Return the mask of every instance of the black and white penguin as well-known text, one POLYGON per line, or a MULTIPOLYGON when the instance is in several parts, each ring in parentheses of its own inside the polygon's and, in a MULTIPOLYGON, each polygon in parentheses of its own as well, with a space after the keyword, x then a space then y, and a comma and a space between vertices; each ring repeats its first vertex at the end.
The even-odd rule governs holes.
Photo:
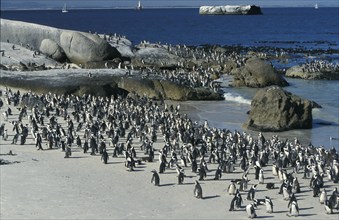
POLYGON ((299 209, 298 205, 296 201, 292 201, 292 202, 289 209, 289 213, 287 213, 287 216, 291 217, 292 216, 297 217, 299 214, 299 209))
POLYGON ((152 184, 153 182, 155 186, 159 186, 160 184, 160 178, 156 170, 152 170, 151 172, 153 173, 151 181, 152 184))
POLYGON ((328 200, 326 200, 324 204, 325 212, 327 214, 333 214, 333 208, 331 202, 328 200))
POLYGON ((289 200, 288 207, 289 208, 290 208, 293 202, 297 202, 297 200, 294 194, 292 194, 289 200))
POLYGON ((241 206, 242 202, 242 198, 240 193, 238 189, 237 188, 235 195, 232 200, 231 202, 229 211, 234 211, 235 209, 235 207, 239 209, 241 206))
POLYGON ((255 211, 256 205, 255 203, 250 203, 252 204, 248 204, 246 207, 246 210, 248 217, 252 219, 252 218, 256 218, 257 216, 255 211))
POLYGON ((301 192, 300 188, 300 184, 296 176, 294 179, 293 177, 292 188, 292 193, 300 193, 301 192))
POLYGON ((290 198, 290 191, 288 187, 289 186, 283 186, 283 194, 282 192, 283 196, 284 201, 285 200, 289 200, 290 198))
POLYGON ((276 164, 273 164, 272 167, 272 172, 273 176, 278 176, 278 168, 276 164))
POLYGON ((196 179, 195 183, 195 187, 193 193, 194 191, 194 196, 199 199, 202 199, 203 198, 203 194, 202 189, 198 181, 196 179))
POLYGON ((320 204, 324 204, 327 200, 327 193, 325 189, 323 188, 319 197, 319 200, 320 204))
POLYGON ((230 207, 229 211, 234 211, 235 210, 235 206, 237 199, 237 195, 235 195, 231 201, 230 207))
POLYGON ((334 208, 336 207, 339 208, 338 203, 338 198, 339 194, 337 188, 338 187, 335 187, 332 192, 331 196, 329 198, 329 202, 331 203, 331 207, 334 208))
POLYGON ((247 194, 247 200, 254 200, 255 194, 255 192, 257 184, 256 184, 254 185, 250 188, 250 189, 247 194))
POLYGON ((216 169, 214 180, 219 180, 222 176, 222 171, 220 166, 218 166, 217 171, 216 169))
POLYGON ((273 203, 271 199, 271 198, 266 196, 265 198, 266 212, 269 213, 273 213, 273 203))
POLYGON ((242 180, 241 178, 239 190, 242 191, 248 190, 247 189, 248 183, 249 181, 246 173, 244 176, 243 174, 242 180))
POLYGON ((207 175, 205 169, 200 167, 198 168, 199 180, 200 181, 204 180, 204 179, 207 175))
POLYGON ((254 176, 256 177, 254 177, 256 180, 259 179, 259 175, 261 168, 261 167, 257 165, 261 165, 257 163, 259 163, 260 162, 256 161, 256 165, 254 166, 255 172, 254 176))
POLYGON ((178 177, 177 175, 178 179, 178 184, 180 184, 178 185, 183 184, 185 174, 184 176, 184 169, 180 169, 179 171, 178 169, 178 177))
POLYGON ((227 191, 229 195, 234 195, 236 191, 236 186, 234 182, 235 181, 231 181, 230 185, 228 187, 227 191))
POLYGON ((264 178, 263 169, 260 169, 259 174, 259 179, 258 177, 259 184, 264 184, 264 178))

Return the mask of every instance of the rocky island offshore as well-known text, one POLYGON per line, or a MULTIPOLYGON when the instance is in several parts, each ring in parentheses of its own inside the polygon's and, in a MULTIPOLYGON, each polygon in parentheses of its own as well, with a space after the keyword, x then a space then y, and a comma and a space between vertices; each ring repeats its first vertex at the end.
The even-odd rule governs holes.
POLYGON ((199 10, 199 14, 202 15, 261 15, 262 13, 261 9, 259 6, 251 5, 227 5, 223 6, 201 6, 199 10))

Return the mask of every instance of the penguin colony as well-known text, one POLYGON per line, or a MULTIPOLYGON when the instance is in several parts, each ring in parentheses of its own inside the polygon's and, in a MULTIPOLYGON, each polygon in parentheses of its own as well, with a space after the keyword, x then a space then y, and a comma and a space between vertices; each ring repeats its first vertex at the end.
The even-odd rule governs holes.
POLYGON ((210 127, 207 121, 200 123, 193 121, 185 115, 180 115, 180 106, 174 107, 168 105, 162 101, 157 102, 146 97, 97 97, 90 95, 77 96, 73 95, 37 94, 30 92, 22 94, 7 88, 1 92, 0 108, 3 113, 3 123, 0 127, 0 133, 3 141, 23 145, 27 144, 27 140, 34 142, 37 150, 58 149, 63 152, 65 158, 72 157, 72 149, 80 149, 85 154, 95 155, 99 154, 103 163, 119 157, 125 158, 125 168, 131 175, 140 164, 159 163, 159 170, 151 170, 150 183, 156 186, 161 186, 161 175, 169 170, 177 170, 172 180, 179 185, 185 184, 187 177, 184 172, 189 172, 195 174, 192 198, 204 199, 204 184, 211 184, 215 181, 226 181, 229 185, 224 187, 229 200, 224 202, 225 212, 231 212, 237 210, 245 211, 248 218, 256 218, 266 212, 273 216, 276 210, 285 210, 287 216, 298 216, 302 206, 299 207, 298 195, 302 193, 311 193, 313 197, 319 197, 319 205, 323 206, 325 214, 338 214, 338 203, 339 193, 336 186, 328 189, 327 185, 338 184, 339 178, 338 154, 335 149, 325 150, 323 146, 318 147, 301 145, 296 137, 294 141, 282 140, 275 134, 268 140, 260 133, 256 140, 251 134, 210 127), (311 190, 301 189, 298 178, 309 179, 309 185, 304 187, 311 190), (278 199, 286 201, 286 207, 275 207, 273 202, 278 199), (239 178, 227 180, 227 173, 239 172, 239 178), (265 195, 266 190, 276 191, 277 197, 273 199, 265 195), (264 172, 272 172, 274 179, 265 180, 264 172), (153 143, 163 141, 163 147, 159 149, 154 148, 153 143), (11 129, 15 135, 8 135, 7 129, 11 129), (17 114, 13 114, 12 109, 16 109, 17 114), (262 189, 257 193, 257 187, 262 189), (217 167, 212 170, 209 166, 217 167))

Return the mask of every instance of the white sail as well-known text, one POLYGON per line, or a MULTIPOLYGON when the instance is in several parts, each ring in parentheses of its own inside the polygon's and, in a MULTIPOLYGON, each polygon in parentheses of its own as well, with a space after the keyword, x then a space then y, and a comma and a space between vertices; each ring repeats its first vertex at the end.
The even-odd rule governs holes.
POLYGON ((316 3, 314 7, 316 8, 314 9, 318 9, 318 4, 316 3))
POLYGON ((137 10, 141 10, 142 8, 141 1, 140 2, 139 0, 136 8, 137 10))
POLYGON ((63 9, 62 8, 62 13, 67 13, 68 12, 66 3, 65 2, 63 9))

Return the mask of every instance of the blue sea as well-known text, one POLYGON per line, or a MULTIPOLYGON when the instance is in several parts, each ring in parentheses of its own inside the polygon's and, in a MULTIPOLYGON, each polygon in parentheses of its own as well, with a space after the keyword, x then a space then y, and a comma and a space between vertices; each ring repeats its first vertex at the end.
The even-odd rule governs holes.
MULTIPOLYGON (((339 8, 321 8, 317 10, 313 8, 262 8, 263 15, 243 16, 205 16, 199 15, 199 8, 177 8, 175 9, 147 9, 139 11, 131 9, 71 10, 67 13, 63 13, 59 10, 35 10, 1 11, 1 18, 31 22, 60 28, 109 34, 115 33, 126 36, 133 44, 137 44, 144 40, 174 45, 179 44, 198 46, 207 44, 228 45, 238 45, 252 47, 262 46, 278 48, 306 49, 314 51, 321 49, 322 51, 316 55, 303 55, 286 64, 274 63, 277 68, 287 68, 292 65, 308 60, 325 58, 335 63, 339 63, 339 8), (325 50, 335 50, 335 53, 328 54, 325 50)), ((305 144, 311 143, 316 146, 323 145, 327 148, 334 146, 338 148, 339 141, 330 140, 330 137, 339 138, 339 86, 338 81, 310 81, 286 78, 291 85, 285 89, 303 97, 315 101, 324 108, 313 110, 313 129, 297 130, 285 132, 275 133, 284 138, 292 139, 295 135, 305 144)), ((250 102, 256 91, 255 89, 241 88, 224 88, 225 101, 211 102, 186 102, 181 104, 184 112, 189 114, 196 120, 202 121, 207 119, 211 126, 243 131, 241 126, 247 119, 247 112, 250 108, 250 102)), ((246 131, 256 135, 257 132, 246 131)), ((269 137, 273 133, 265 133, 269 137)))

